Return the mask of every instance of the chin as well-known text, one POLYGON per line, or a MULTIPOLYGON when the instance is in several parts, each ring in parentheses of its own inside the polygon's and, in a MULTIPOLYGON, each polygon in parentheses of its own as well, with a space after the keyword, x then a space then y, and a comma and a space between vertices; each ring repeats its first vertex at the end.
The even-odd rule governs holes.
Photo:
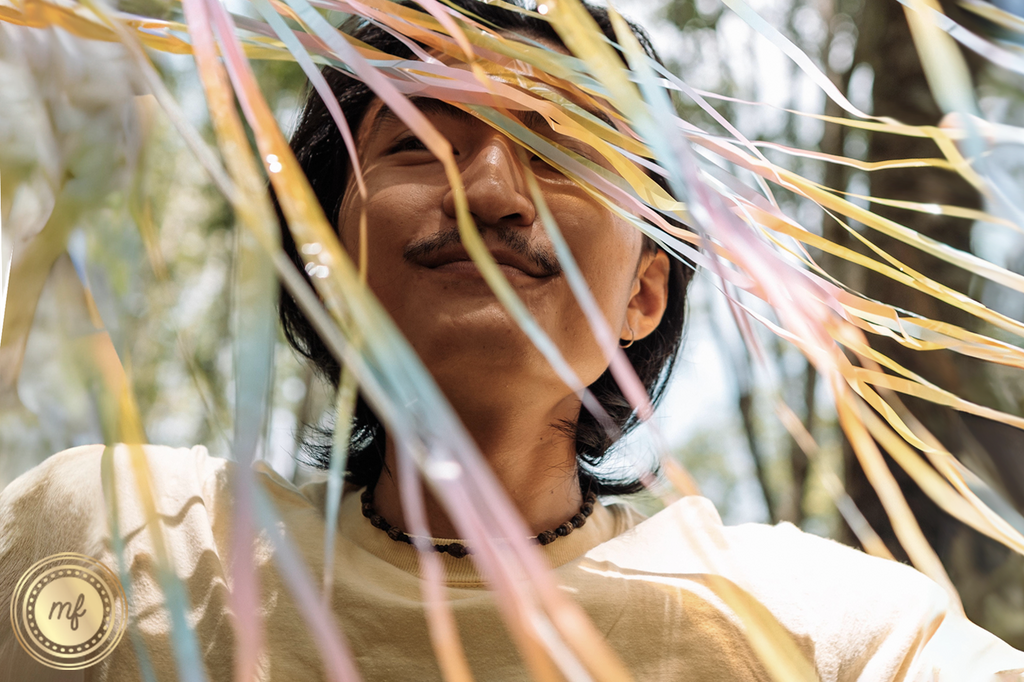
MULTIPOLYGON (((548 361, 499 302, 495 300, 491 304, 468 310, 437 310, 435 305, 430 318, 421 325, 399 325, 430 372, 442 386, 493 385, 515 386, 527 390, 539 390, 548 386, 562 390, 566 388, 548 361)), ((600 351, 587 329, 577 335, 553 339, 584 383, 599 376, 607 366, 600 351), (585 337, 589 343, 580 343, 571 339, 585 337)), ((558 322, 542 323, 547 329, 558 329, 558 322)))
POLYGON ((452 353, 475 353, 483 350, 496 356, 522 352, 533 344, 500 303, 495 298, 477 305, 465 305, 464 301, 447 305, 415 308, 409 310, 415 317, 405 316, 406 319, 396 319, 398 326, 422 357, 446 355, 452 353))
POLYGON ((466 372, 472 371, 485 373, 517 368, 520 373, 532 365, 547 364, 540 352, 513 321, 510 325, 493 325, 484 329, 467 325, 455 328, 451 332, 428 339, 411 337, 413 345, 423 361, 431 370, 449 365, 460 367, 466 372))

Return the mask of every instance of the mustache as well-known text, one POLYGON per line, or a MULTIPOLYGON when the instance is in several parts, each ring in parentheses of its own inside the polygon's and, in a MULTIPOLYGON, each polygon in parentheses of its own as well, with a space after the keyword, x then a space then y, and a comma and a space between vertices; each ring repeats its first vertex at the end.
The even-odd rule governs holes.
MULTIPOLYGON (((554 253, 536 246, 517 229, 505 226, 496 227, 478 227, 482 236, 489 231, 494 233, 495 237, 505 247, 534 264, 544 276, 552 276, 561 274, 563 270, 554 253)), ((419 258, 428 256, 452 244, 461 243, 461 237, 456 226, 427 236, 411 243, 403 249, 403 256, 406 261, 414 262, 419 258)))

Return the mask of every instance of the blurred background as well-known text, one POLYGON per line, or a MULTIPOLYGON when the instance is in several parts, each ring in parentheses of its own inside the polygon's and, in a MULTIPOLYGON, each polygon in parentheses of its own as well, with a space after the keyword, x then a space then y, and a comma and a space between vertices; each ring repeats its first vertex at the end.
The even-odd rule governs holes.
MULTIPOLYGON (((86 379, 68 337, 68 316, 61 283, 77 269, 86 279, 134 386, 150 442, 175 446, 206 445, 214 455, 230 457, 233 407, 231 325, 234 219, 227 205, 162 115, 154 113, 143 161, 145 206, 117 194, 80 216, 71 238, 71 255, 57 260, 35 314, 15 392, 5 394, 0 406, 0 488, 57 450, 103 440, 86 379)), ((827 469, 838 475, 863 513, 897 557, 905 560, 880 505, 839 430, 830 397, 800 353, 762 329, 757 331, 769 361, 762 365, 751 358, 713 278, 699 272, 691 291, 688 330, 672 384, 656 416, 656 426, 728 523, 789 521, 813 533, 856 544, 820 480, 827 469), (774 403, 780 396, 801 417, 823 451, 812 466, 775 416, 774 403)), ((783 55, 716 0, 628 0, 616 6, 647 29, 666 62, 691 87, 730 98, 710 100, 749 139, 869 161, 942 155, 929 140, 869 133, 786 111, 847 116, 783 55)), ((941 116, 930 92, 897 0, 754 0, 749 4, 817 63, 854 104, 864 111, 919 125, 938 124, 941 116)), ((969 617, 1019 648, 1024 648, 1024 558, 946 516, 892 463, 912 508, 962 596, 969 617)), ((907 407, 966 465, 1024 512, 1024 432, 906 397, 907 407)), ((929 168, 867 171, 762 149, 772 161, 869 205, 869 197, 985 208, 979 193, 954 173, 929 168)), ((262 454, 282 475, 299 482, 319 474, 301 461, 301 426, 324 420, 332 398, 282 340, 277 351, 272 418, 263 439, 262 454)), ((1024 382, 1020 372, 943 351, 913 352, 875 338, 877 348, 929 381, 972 401, 1017 415, 1024 414, 1024 382)), ((873 204, 871 210, 1016 272, 1024 272, 1024 235, 1007 227, 873 204)), ((1011 342, 1016 340, 916 291, 848 263, 811 252, 835 279, 871 297, 1011 342)), ((904 263, 1016 319, 1024 319, 1024 297, 872 232, 871 240, 904 263)), ((1024 79, 968 55, 982 113, 987 120, 1024 126, 1024 79)), ((293 128, 306 81, 294 63, 253 61, 265 93, 286 133, 293 128)), ((152 55, 190 121, 212 141, 205 103, 190 55, 152 55)), ((848 248, 865 251, 859 224, 841 225, 814 204, 777 193, 784 212, 848 248)), ((612 468, 648 465, 654 458, 651 436, 640 431, 620 446, 612 468)), ((1024 198, 1024 156, 1019 148, 999 151, 991 161, 1024 198)), ((123 0, 121 10, 170 17, 170 9, 155 0, 123 0)), ((982 33, 992 29, 951 3, 943 9, 958 21, 982 33)), ((684 117, 711 130, 712 119, 689 101, 679 101, 684 117)), ((636 504, 656 512, 657 501, 641 497, 636 504)))

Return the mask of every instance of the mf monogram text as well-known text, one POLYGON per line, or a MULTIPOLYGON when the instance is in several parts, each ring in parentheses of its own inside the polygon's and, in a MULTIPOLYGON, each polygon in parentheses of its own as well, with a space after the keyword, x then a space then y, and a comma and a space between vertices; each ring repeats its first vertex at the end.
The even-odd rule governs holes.
POLYGON ((80 594, 72 608, 71 602, 67 602, 53 601, 49 615, 49 620, 54 620, 56 611, 56 619, 59 620, 67 609, 66 619, 70 620, 70 626, 73 631, 78 630, 79 618, 85 615, 86 611, 83 607, 85 598, 84 594, 80 594))

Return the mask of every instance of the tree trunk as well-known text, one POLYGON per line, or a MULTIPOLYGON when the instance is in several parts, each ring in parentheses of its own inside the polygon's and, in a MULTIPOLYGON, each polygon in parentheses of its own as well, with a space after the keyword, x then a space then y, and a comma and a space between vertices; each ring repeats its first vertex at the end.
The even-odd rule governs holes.
MULTIPOLYGON (((963 599, 968 617, 1020 648, 1024 645, 1024 575, 1021 558, 943 513, 897 465, 888 461, 925 534, 938 553, 963 599)), ((866 0, 858 52, 874 69, 873 114, 892 117, 907 124, 937 124, 942 115, 931 96, 900 4, 894 0, 866 0)), ((980 195, 965 181, 953 172, 931 169, 876 171, 870 174, 870 190, 873 197, 980 208, 980 195)), ((945 351, 917 352, 878 337, 871 339, 874 347, 905 367, 942 387, 977 402, 988 403, 983 382, 972 382, 982 371, 981 364, 945 351)), ((929 296, 879 275, 859 273, 865 295, 910 312, 972 328, 971 317, 929 296)), ((969 292, 970 274, 861 225, 862 234, 903 263, 961 292, 969 292)), ((908 398, 903 401, 913 413, 951 452, 958 456, 980 445, 957 412, 927 402, 908 398)), ((906 560, 879 500, 847 443, 844 449, 847 491, 898 559, 906 560)), ((871 210, 958 249, 970 251, 971 223, 965 220, 908 211, 874 204, 871 210)), ((875 133, 869 139, 868 160, 942 156, 930 140, 875 133)), ((983 421, 971 424, 981 434, 989 433, 983 421)), ((855 544, 852 533, 847 529, 847 540, 855 544)), ((993 463, 1007 458, 991 457, 993 463)))

